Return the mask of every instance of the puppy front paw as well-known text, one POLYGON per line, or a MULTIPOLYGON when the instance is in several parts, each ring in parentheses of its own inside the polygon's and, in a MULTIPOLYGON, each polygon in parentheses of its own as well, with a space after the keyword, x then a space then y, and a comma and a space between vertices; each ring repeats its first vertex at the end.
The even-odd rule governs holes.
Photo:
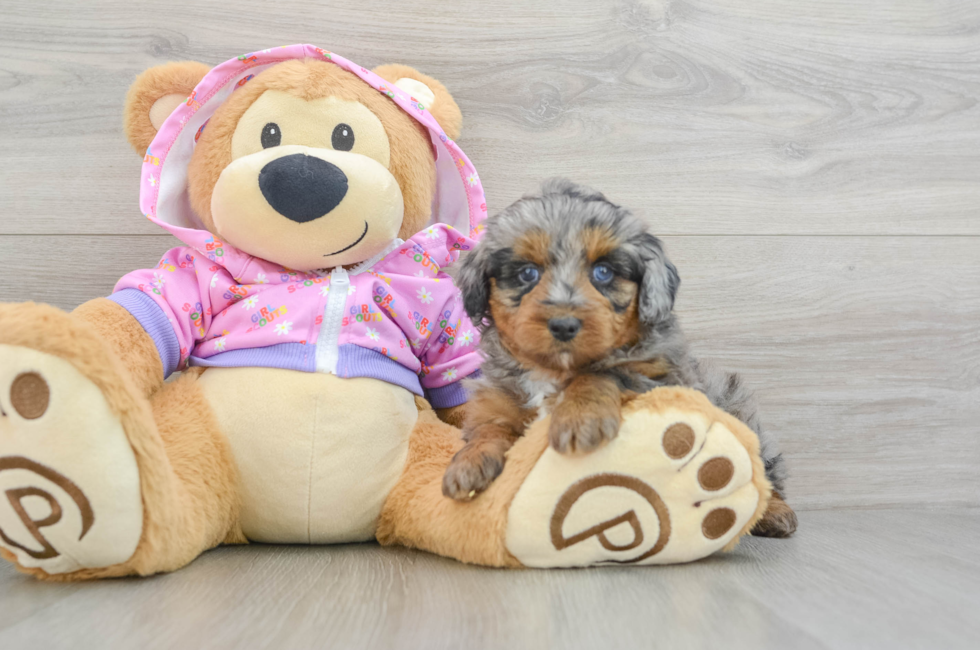
POLYGON ((447 468, 443 478, 442 489, 444 496, 461 501, 469 500, 488 488, 493 481, 503 470, 505 457, 504 452, 500 447, 472 442, 467 444, 455 455, 447 468))
POLYGON ((551 446, 560 453, 590 452, 605 442, 617 437, 622 418, 619 404, 600 405, 592 403, 584 407, 568 401, 558 404, 552 415, 549 430, 549 438, 551 446))

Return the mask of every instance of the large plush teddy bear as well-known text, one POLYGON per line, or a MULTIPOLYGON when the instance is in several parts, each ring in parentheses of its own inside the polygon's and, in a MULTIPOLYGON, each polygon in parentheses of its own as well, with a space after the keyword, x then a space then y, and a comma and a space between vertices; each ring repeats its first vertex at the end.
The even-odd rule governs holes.
POLYGON ((125 131, 143 159, 141 203, 143 215, 182 241, 156 267, 124 276, 111 296, 85 303, 70 314, 34 303, 0 305, 0 493, 0 553, 24 571, 43 578, 80 579, 173 571, 216 545, 251 541, 310 544, 380 539, 491 566, 575 566, 602 563, 662 563, 692 560, 733 545, 763 513, 769 494, 754 433, 692 390, 658 389, 629 401, 619 437, 593 454, 566 457, 547 447, 547 420, 539 421, 509 453, 505 471, 489 490, 467 504, 442 497, 441 475, 461 443, 457 427, 466 392, 459 382, 479 370, 477 330, 467 318, 447 268, 478 241, 486 209, 479 177, 457 144, 461 112, 442 84, 403 65, 384 65, 371 72, 323 49, 299 45, 250 53, 214 67, 188 62, 153 67, 136 80, 126 100, 125 131))

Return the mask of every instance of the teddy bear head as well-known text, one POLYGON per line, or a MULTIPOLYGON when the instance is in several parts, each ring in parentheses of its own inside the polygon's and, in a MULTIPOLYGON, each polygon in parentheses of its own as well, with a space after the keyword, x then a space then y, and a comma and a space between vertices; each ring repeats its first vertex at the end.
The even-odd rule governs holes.
MULTIPOLYGON (((428 129, 392 100, 394 91, 411 97, 414 106, 428 110, 450 140, 458 137, 462 120, 459 108, 443 84, 405 65, 383 65, 372 71, 391 86, 374 88, 350 71, 324 59, 296 58, 266 66, 254 75, 241 76, 209 118, 196 131, 195 142, 186 164, 186 202, 202 228, 244 253, 300 272, 354 264, 378 254, 397 237, 407 239, 429 222, 436 188, 435 148, 428 129)), ((124 125, 128 140, 139 153, 144 153, 177 107, 207 100, 195 95, 195 89, 212 68, 199 62, 177 62, 150 68, 137 78, 127 95, 124 125)))

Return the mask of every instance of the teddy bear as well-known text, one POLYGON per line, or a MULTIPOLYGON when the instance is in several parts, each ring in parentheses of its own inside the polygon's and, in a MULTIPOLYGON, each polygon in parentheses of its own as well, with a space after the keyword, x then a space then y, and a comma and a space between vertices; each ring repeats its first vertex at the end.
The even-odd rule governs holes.
POLYGON ((402 64, 366 69, 320 47, 293 45, 250 53, 213 67, 194 62, 167 63, 137 77, 126 97, 124 131, 142 158, 140 207, 144 217, 182 241, 154 267, 125 275, 110 296, 86 302, 70 313, 35 303, 0 304, 0 492, 0 556, 42 579, 73 580, 160 573, 179 569, 213 546, 253 542, 323 544, 375 540, 422 549, 467 562, 500 567, 545 567, 684 562, 732 547, 763 514, 770 494, 754 432, 689 388, 660 388, 630 399, 619 437, 592 454, 570 457, 547 447, 547 416, 534 424, 509 453, 505 471, 489 489, 468 503, 442 497, 441 476, 459 447, 466 378, 479 374, 478 330, 467 316, 451 275, 453 264, 479 241, 487 209, 480 178, 458 144, 462 113, 443 84, 402 64))

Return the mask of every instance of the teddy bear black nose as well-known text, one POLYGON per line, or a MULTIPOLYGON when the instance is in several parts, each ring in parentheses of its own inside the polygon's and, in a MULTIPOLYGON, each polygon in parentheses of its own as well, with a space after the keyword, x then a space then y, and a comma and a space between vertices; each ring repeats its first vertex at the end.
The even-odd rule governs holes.
POLYGON ((292 154, 275 159, 264 166, 260 172, 258 182, 263 195, 271 207, 286 218, 299 223, 305 223, 326 215, 342 201, 348 189, 348 179, 340 168, 320 158, 303 154, 292 154))

